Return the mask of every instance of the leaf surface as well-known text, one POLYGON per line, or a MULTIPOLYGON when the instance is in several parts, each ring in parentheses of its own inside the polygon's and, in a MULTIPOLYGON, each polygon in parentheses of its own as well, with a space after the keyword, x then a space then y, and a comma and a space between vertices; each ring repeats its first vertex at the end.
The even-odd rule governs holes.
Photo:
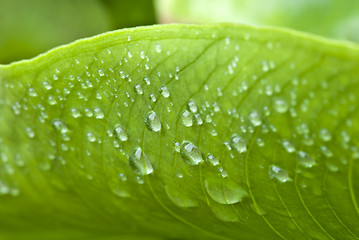
POLYGON ((357 239, 359 235, 358 183, 359 165, 358 135, 359 49, 358 45, 330 41, 301 33, 278 29, 224 24, 218 25, 167 25, 120 30, 82 40, 55 49, 34 59, 0 66, 0 235, 5 239, 87 239, 99 237, 146 239, 333 239, 357 239))

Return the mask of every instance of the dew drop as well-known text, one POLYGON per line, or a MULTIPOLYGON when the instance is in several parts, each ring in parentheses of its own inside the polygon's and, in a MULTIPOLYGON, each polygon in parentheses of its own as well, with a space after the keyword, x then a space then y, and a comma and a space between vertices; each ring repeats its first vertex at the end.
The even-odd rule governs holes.
POLYGON ((146 115, 145 120, 145 124, 147 128, 151 131, 155 132, 159 132, 161 129, 161 123, 160 119, 154 111, 151 111, 146 115))
POLYGON ((166 86, 162 86, 160 89, 160 91, 162 95, 164 98, 168 98, 170 95, 170 93, 167 87, 166 86))
POLYGON ((145 153, 144 153, 140 147, 137 147, 130 155, 129 160, 131 168, 132 167, 136 174, 144 175, 148 175, 152 173, 153 172, 153 168, 151 163, 149 159, 145 153))
POLYGON ((208 154, 207 156, 207 160, 210 164, 211 163, 212 166, 217 166, 219 164, 219 160, 214 156, 212 154, 208 154))
POLYGON ((141 85, 138 84, 134 86, 135 92, 140 95, 144 94, 143 93, 143 90, 141 86, 141 85))
POLYGON ((248 195, 247 191, 235 182, 229 178, 223 178, 219 179, 215 177, 209 177, 211 178, 206 178, 204 182, 206 190, 210 197, 215 201, 221 204, 234 204, 242 201, 242 199, 248 196, 248 195))
POLYGON ((281 182, 283 183, 289 181, 290 181, 290 179, 287 172, 281 168, 277 166, 273 165, 269 167, 269 175, 271 179, 276 179, 281 182))
POLYGON ((103 119, 104 118, 104 114, 100 108, 95 108, 94 111, 94 115, 96 119, 103 119))
POLYGON ((193 121, 192 114, 187 110, 185 110, 182 115, 182 123, 185 125, 183 126, 190 127, 193 125, 193 121))
POLYGON ((55 97, 51 95, 49 96, 48 97, 48 101, 47 99, 48 104, 53 105, 57 104, 57 101, 55 97))
POLYGON ((114 133, 116 137, 117 138, 121 141, 123 142, 128 140, 128 135, 123 129, 120 125, 116 125, 114 131, 114 133))
POLYGON ((262 123, 261 119, 259 115, 255 110, 254 112, 250 113, 249 117, 249 121, 250 121, 252 125, 256 126, 260 126, 262 123))
POLYGON ((298 157, 297 159, 299 164, 304 167, 309 168, 310 168, 317 164, 316 163, 314 159, 308 154, 302 151, 299 151, 298 153, 298 157))
POLYGON ((332 137, 329 131, 327 130, 329 129, 324 129, 326 128, 322 129, 321 129, 319 133, 319 137, 324 141, 327 142, 331 140, 332 138, 332 137))
POLYGON ((28 91, 29 96, 34 97, 38 96, 37 95, 36 91, 32 88, 29 88, 28 91))
POLYGON ((155 47, 156 52, 159 53, 162 51, 162 48, 160 44, 156 44, 155 47))
POLYGON ((287 152, 289 153, 293 153, 295 150, 295 148, 289 141, 285 140, 282 142, 282 145, 287 152))
POLYGON ((87 132, 86 136, 88 141, 91 142, 95 142, 96 140, 96 136, 91 132, 87 132))
POLYGON ((276 99, 274 102, 274 109, 279 113, 283 113, 287 112, 287 111, 289 107, 288 103, 285 100, 281 99, 276 99))
POLYGON ((71 114, 74 118, 78 118, 82 116, 79 110, 75 108, 72 108, 71 110, 71 114))
POLYGON ((246 152, 247 148, 246 142, 240 137, 236 134, 231 137, 231 139, 230 144, 232 148, 234 148, 237 152, 241 153, 246 152))
POLYGON ((35 137, 35 133, 32 128, 28 127, 24 130, 26 131, 26 135, 30 138, 34 138, 35 137))
POLYGON ((180 150, 182 158, 184 159, 187 164, 193 165, 197 165, 203 162, 202 154, 194 144, 188 141, 183 141, 181 145, 181 149, 180 150))
POLYGON ((197 112, 198 109, 196 103, 192 100, 191 100, 187 103, 188 109, 188 110, 192 112, 193 113, 197 112))
POLYGON ((65 134, 69 132, 69 130, 66 124, 62 121, 58 119, 54 119, 52 122, 52 124, 56 130, 60 132, 61 134, 65 134))
POLYGON ((100 76, 104 76, 105 75, 102 69, 100 69, 99 68, 98 73, 100 76))

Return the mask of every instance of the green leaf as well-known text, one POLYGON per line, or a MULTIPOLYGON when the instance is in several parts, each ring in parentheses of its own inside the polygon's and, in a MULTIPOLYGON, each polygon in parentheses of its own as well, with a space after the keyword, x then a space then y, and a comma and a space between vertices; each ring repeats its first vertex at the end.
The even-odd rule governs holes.
POLYGON ((63 46, 30 60, 0 66, 0 236, 4 239, 88 239, 105 236, 124 239, 264 239, 357 239, 359 235, 358 181, 359 135, 358 115, 359 73, 359 45, 332 41, 296 32, 273 28, 262 28, 227 24, 223 25, 168 25, 137 28, 111 32, 63 46))
POLYGON ((300 1, 294 0, 280 0, 263 2, 262 0, 214 0, 210 1, 204 0, 156 0, 156 9, 161 23, 179 22, 184 23, 206 23, 229 22, 276 26, 281 26, 334 38, 354 41, 359 42, 359 2, 355 0, 332 0, 316 1, 304 0, 300 1))

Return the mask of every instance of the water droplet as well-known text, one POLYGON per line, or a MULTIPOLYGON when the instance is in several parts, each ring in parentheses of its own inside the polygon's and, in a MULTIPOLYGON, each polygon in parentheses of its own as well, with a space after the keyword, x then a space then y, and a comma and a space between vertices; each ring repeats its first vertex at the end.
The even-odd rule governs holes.
POLYGON ((92 117, 93 115, 93 113, 90 109, 86 108, 85 108, 84 112, 85 110, 85 115, 88 117, 92 117))
POLYGON ((192 114, 187 110, 185 110, 182 115, 182 120, 183 124, 187 127, 191 127, 193 125, 193 121, 192 114))
POLYGON ((28 127, 24 130, 26 130, 26 133, 29 138, 34 138, 35 136, 35 134, 32 128, 28 127))
POLYGON ((153 168, 151 163, 149 159, 145 153, 144 153, 140 147, 137 147, 130 155, 129 159, 130 163, 130 165, 134 170, 136 174, 144 175, 148 175, 152 173, 153 172, 153 168))
POLYGON ((287 152, 290 153, 294 152, 296 150, 295 148, 289 141, 285 140, 282 142, 282 145, 287 152))
POLYGON ((151 93, 149 96, 151 101, 153 102, 157 102, 155 101, 157 100, 155 94, 151 93))
POLYGON ((329 158, 333 156, 333 155, 332 151, 325 146, 322 146, 321 148, 322 152, 324 155, 325 156, 329 158))
POLYGON ((123 142, 128 140, 128 136, 127 134, 120 125, 116 125, 114 131, 115 136, 121 141, 123 142))
POLYGON ((155 47, 156 52, 159 53, 162 51, 162 48, 160 44, 156 44, 155 47))
POLYGON ((197 112, 198 109, 196 103, 192 100, 190 100, 187 104, 189 111, 191 111, 193 113, 197 112))
POLYGON ((196 120, 197 125, 202 125, 203 124, 203 120, 200 114, 198 113, 197 112, 194 116, 195 122, 196 120))
POLYGON ((188 164, 193 165, 197 165, 203 162, 202 154, 194 144, 188 141, 183 141, 181 145, 181 150, 180 148, 181 155, 188 164))
POLYGON ((141 85, 138 84, 134 86, 135 92, 140 95, 144 94, 143 93, 143 91, 141 85))
POLYGON ((246 151, 247 150, 247 146, 245 141, 242 138, 235 134, 235 136, 234 134, 231 138, 230 144, 232 148, 233 147, 237 152, 242 153, 246 151))
POLYGON ((71 111, 71 113, 74 118, 78 118, 81 117, 81 114, 79 110, 75 108, 72 108, 71 111))
POLYGON ((261 119, 258 113, 254 111, 255 112, 250 113, 249 117, 249 121, 250 121, 252 125, 257 126, 261 125, 262 123, 261 119))
POLYGON ((145 124, 147 128, 151 131, 158 132, 161 130, 161 123, 160 119, 154 111, 151 111, 146 115, 145 120, 145 124))
POLYGON ((105 75, 102 69, 100 69, 99 68, 98 73, 100 76, 104 76, 105 75))
POLYGON ((271 165, 269 169, 269 175, 271 179, 276 179, 281 182, 283 183, 292 180, 289 177, 287 172, 279 167, 274 165, 271 165))
POLYGON ((103 119, 104 118, 104 114, 100 108, 95 108, 94 110, 94 114, 97 120, 98 119, 103 119))
POLYGON ((91 132, 87 132, 86 136, 89 142, 95 142, 96 140, 96 136, 91 132))
POLYGON ((69 130, 66 124, 62 121, 58 119, 54 119, 52 122, 52 124, 56 130, 60 132, 61 134, 65 134, 69 132, 69 130))
POLYGON ((242 201, 242 199, 248 196, 248 195, 247 191, 235 182, 229 178, 223 178, 219 179, 215 177, 209 177, 211 178, 206 178, 204 182, 206 190, 210 197, 215 201, 222 204, 234 204, 242 201))
POLYGON ((314 159, 308 154, 302 151, 299 151, 298 153, 298 157, 297 159, 299 164, 304 167, 309 168, 310 168, 315 165, 316 165, 316 163, 314 159))
POLYGON ((207 161, 211 163, 212 166, 217 166, 219 164, 219 160, 214 156, 212 154, 208 154, 207 157, 207 161))
POLYGON ((285 100, 281 99, 276 99, 274 102, 274 109, 279 113, 283 113, 287 112, 287 111, 289 107, 288 103, 285 100))
POLYGON ((57 104, 57 101, 55 97, 51 95, 49 97, 48 95, 48 100, 47 101, 50 105, 54 105, 57 104))
POLYGON ((324 141, 327 142, 331 140, 332 138, 332 137, 329 131, 327 130, 329 129, 321 129, 319 133, 319 137, 324 141))
POLYGON ((32 88, 29 88, 28 91, 29 96, 34 97, 38 96, 37 95, 36 91, 32 88))
POLYGON ((166 86, 162 86, 160 89, 160 91, 162 95, 164 98, 168 98, 170 95, 170 93, 167 87, 166 86))

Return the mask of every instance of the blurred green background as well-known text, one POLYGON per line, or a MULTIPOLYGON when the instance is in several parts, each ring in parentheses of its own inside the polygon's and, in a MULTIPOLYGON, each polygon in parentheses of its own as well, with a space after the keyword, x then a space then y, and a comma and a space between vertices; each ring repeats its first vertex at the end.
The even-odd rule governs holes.
POLYGON ((230 22, 250 24, 279 26, 291 28, 333 38, 359 42, 359 0, 130 0, 0 0, 0 65, 23 59, 31 58, 52 48, 81 38, 95 35, 106 31, 129 27, 148 25, 159 23, 203 23, 230 22))

